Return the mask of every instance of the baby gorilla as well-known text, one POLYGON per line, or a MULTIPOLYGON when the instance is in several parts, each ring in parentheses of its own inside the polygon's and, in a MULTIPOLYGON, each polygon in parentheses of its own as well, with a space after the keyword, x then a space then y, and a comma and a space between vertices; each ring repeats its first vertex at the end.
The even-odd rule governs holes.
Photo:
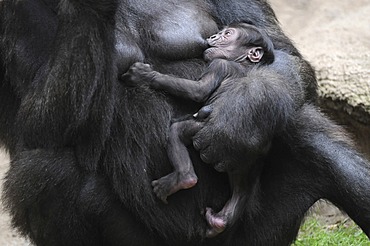
MULTIPOLYGON (((226 89, 229 83, 240 83, 238 79, 246 77, 251 70, 270 64, 274 61, 274 55, 273 44, 267 35, 255 27, 244 23, 238 23, 230 25, 207 39, 210 48, 204 51, 204 58, 210 63, 199 81, 194 81, 162 74, 152 70, 149 65, 141 63, 135 63, 124 76, 132 82, 147 82, 152 88, 164 90, 174 95, 187 98, 199 102, 205 102, 205 106, 200 109, 194 116, 171 124, 168 145, 168 156, 174 168, 173 172, 152 182, 156 195, 167 204, 167 197, 181 189, 187 189, 193 187, 198 181, 186 146, 191 145, 193 136, 203 127, 204 121, 212 110, 212 102, 221 97, 220 88, 226 89)), ((207 208, 206 219, 211 228, 207 232, 207 237, 212 237, 220 233, 226 228, 226 224, 231 225, 236 221, 236 210, 241 210, 239 203, 242 202, 245 183, 241 179, 246 179, 249 168, 231 168, 217 165, 215 170, 228 172, 233 192, 232 197, 218 214, 213 214, 212 209, 207 208)), ((255 158, 251 158, 246 165, 251 167, 255 162, 255 158)))

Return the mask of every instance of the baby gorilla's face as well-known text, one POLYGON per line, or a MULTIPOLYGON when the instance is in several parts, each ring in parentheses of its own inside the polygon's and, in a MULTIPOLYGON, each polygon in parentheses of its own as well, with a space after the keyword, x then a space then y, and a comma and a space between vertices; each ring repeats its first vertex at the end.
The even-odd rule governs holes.
POLYGON ((225 28, 218 33, 213 35, 206 40, 209 45, 211 47, 204 51, 204 60, 210 61, 216 59, 223 59, 240 63, 247 61, 255 64, 260 62, 266 51, 270 52, 270 63, 274 61, 273 51, 268 49, 270 40, 267 36, 262 34, 260 30, 253 26, 243 23, 233 24, 225 28))
POLYGON ((240 29, 234 28, 226 27, 218 33, 213 35, 206 40, 210 47, 204 52, 204 56, 205 60, 210 61, 217 58, 221 59, 234 60, 235 56, 235 50, 240 47, 238 40, 240 36, 240 29))

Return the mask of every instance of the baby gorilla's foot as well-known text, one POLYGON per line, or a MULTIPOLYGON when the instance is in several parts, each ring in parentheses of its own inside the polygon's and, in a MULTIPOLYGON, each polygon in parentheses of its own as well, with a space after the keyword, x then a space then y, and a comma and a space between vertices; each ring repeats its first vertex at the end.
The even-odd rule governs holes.
POLYGON ((213 237, 217 236, 220 233, 224 231, 226 227, 227 221, 226 217, 224 215, 214 214, 212 209, 207 207, 206 210, 206 218, 207 222, 210 227, 206 232, 206 237, 210 238, 213 237))
POLYGON ((182 189, 188 189, 194 186, 197 182, 197 176, 194 174, 181 174, 177 172, 173 172, 157 180, 152 181, 153 190, 159 199, 160 199, 165 203, 167 204, 167 197, 172 194, 182 189))

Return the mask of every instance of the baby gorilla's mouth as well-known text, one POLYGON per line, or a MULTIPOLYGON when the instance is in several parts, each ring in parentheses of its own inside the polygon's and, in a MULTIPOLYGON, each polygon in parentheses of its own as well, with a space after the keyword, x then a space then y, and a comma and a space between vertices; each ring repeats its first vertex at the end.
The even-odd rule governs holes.
POLYGON ((210 38, 207 38, 206 41, 210 47, 214 47, 216 45, 216 41, 210 38))

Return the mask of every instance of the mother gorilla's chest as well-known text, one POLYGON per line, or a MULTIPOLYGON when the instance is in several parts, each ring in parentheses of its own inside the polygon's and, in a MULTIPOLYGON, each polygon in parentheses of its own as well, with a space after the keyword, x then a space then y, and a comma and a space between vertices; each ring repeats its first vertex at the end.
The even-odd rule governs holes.
POLYGON ((146 57, 153 58, 160 58, 170 60, 180 60, 197 57, 201 57, 204 50, 207 46, 205 39, 218 31, 218 27, 212 17, 210 7, 202 1, 196 0, 189 1, 177 0, 127 0, 121 1, 121 5, 117 14, 116 23, 117 27, 116 38, 117 42, 116 46, 119 57, 123 62, 125 67, 132 63, 132 61, 142 60, 146 57))

